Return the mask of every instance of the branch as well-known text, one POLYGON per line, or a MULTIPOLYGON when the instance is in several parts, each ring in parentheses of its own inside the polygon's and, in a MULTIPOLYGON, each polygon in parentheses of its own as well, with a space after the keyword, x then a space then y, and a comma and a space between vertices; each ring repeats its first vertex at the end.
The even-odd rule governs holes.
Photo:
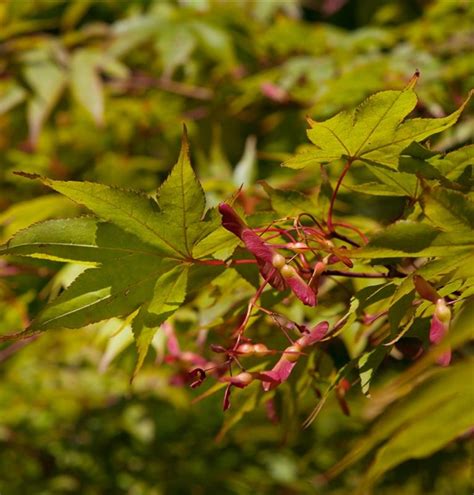
POLYGON ((15 342, 9 346, 4 349, 0 351, 0 363, 7 359, 27 345, 38 338, 40 335, 31 335, 23 340, 15 342))
POLYGON ((335 188, 332 194, 328 214, 327 226, 330 232, 334 232, 334 226, 332 221, 332 217, 335 200, 342 182, 350 167, 352 163, 352 159, 349 159, 346 163, 342 172, 338 180, 335 188))
POLYGON ((179 82, 166 77, 156 78, 142 74, 136 74, 125 80, 114 80, 109 82, 110 85, 116 87, 127 90, 134 89, 139 89, 156 88, 190 98, 208 101, 213 98, 213 91, 207 88, 201 87, 179 82))
POLYGON ((368 279, 375 278, 373 279, 380 278, 388 279, 397 278, 403 278, 406 276, 400 273, 392 274, 373 273, 357 272, 351 272, 340 270, 325 270, 322 275, 338 276, 342 276, 352 278, 363 278, 368 279))

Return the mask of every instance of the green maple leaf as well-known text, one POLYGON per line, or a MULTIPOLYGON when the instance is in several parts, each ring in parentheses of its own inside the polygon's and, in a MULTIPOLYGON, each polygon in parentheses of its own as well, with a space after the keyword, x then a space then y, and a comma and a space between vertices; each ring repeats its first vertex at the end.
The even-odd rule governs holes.
POLYGON ((132 328, 136 343, 138 352, 138 359, 133 374, 132 378, 136 376, 143 363, 152 340, 156 332, 156 328, 175 312, 184 301, 186 294, 188 278, 188 267, 175 266, 173 269, 162 274, 156 281, 153 292, 153 295, 149 302, 141 307, 137 316, 133 321, 132 328))
POLYGON ((135 254, 141 254, 145 257, 157 257, 157 251, 155 247, 142 241, 136 236, 125 231, 113 224, 101 221, 93 217, 78 217, 74 218, 49 220, 38 223, 18 232, 5 246, 0 247, 0 254, 7 254, 59 261, 95 265, 123 258, 135 254))
POLYGON ((41 180, 44 184, 92 211, 101 219, 112 223, 125 231, 134 235, 144 242, 155 247, 156 252, 181 260, 190 260, 192 256, 192 246, 219 226, 217 215, 212 209, 204 218, 205 198, 203 190, 190 165, 187 139, 184 133, 181 152, 177 163, 167 179, 162 185, 158 192, 156 201, 143 194, 96 183, 73 181, 59 181, 41 177, 33 174, 17 173, 26 177, 41 180))
POLYGON ((457 120, 470 99, 471 93, 461 106, 450 115, 440 118, 417 118, 404 120, 415 107, 418 100, 413 88, 416 82, 416 76, 403 91, 390 90, 377 93, 368 98, 352 111, 342 111, 326 121, 318 122, 309 119, 310 128, 307 132, 310 141, 315 145, 313 150, 299 154, 284 163, 284 165, 293 168, 300 168, 313 163, 328 163, 341 159, 352 161, 359 160, 369 163, 377 163, 396 169, 398 164, 398 158, 402 151, 413 142, 419 142, 452 126, 457 120))
POLYGON ((205 194, 190 164, 187 138, 184 132, 181 152, 177 163, 157 193, 156 200, 140 193, 87 182, 59 181, 23 174, 30 178, 40 179, 44 184, 91 210, 97 216, 45 221, 17 233, 5 246, 0 247, 0 254, 16 255, 86 264, 90 266, 58 297, 47 305, 20 336, 58 328, 78 328, 112 317, 122 317, 138 312, 133 328, 139 354, 136 373, 143 362, 151 340, 158 327, 183 304, 188 288, 188 273, 191 290, 218 274, 218 267, 209 267, 198 264, 195 258, 207 257, 222 247, 222 235, 208 235, 221 231, 217 213, 213 210, 206 211, 205 194), (197 252, 193 258, 194 246, 197 252))
POLYGON ((42 310, 29 327, 29 331, 41 331, 58 328, 79 328, 92 323, 118 316, 127 316, 147 301, 152 298, 155 281, 163 274, 174 268, 175 264, 170 260, 157 258, 153 259, 139 254, 103 263, 98 268, 89 268, 76 278, 68 288, 42 310))

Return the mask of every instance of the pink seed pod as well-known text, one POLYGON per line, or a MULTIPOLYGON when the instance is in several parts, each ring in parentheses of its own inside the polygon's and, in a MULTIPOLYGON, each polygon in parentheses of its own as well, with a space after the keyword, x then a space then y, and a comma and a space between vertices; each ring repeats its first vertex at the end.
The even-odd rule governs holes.
POLYGON ((435 314, 439 320, 445 324, 449 324, 451 319, 451 311, 450 309, 443 298, 439 298, 436 302, 435 314))
POLYGON ((254 350, 254 345, 249 343, 243 343, 238 346, 236 350, 239 355, 247 355, 245 356, 253 355, 255 351, 254 350))
MULTIPOLYGON (((431 343, 435 345, 439 344, 446 336, 449 330, 451 315, 451 311, 443 298, 439 298, 436 302, 435 311, 431 321, 429 337, 431 343)), ((447 351, 438 356, 437 361, 440 366, 448 366, 451 360, 451 351, 449 348, 447 351)))
POLYGON ((264 356, 270 353, 270 352, 266 345, 262 343, 258 343, 254 345, 254 352, 255 356, 260 357, 264 356))
POLYGON ((239 388, 244 388, 250 384, 253 381, 253 377, 251 373, 247 372, 242 372, 235 376, 230 376, 222 377, 221 380, 222 381, 226 382, 239 388))
POLYGON ((246 226, 242 219, 238 215, 232 207, 226 203, 221 203, 218 207, 222 217, 222 223, 223 227, 233 233, 238 237, 241 238, 242 231, 246 226))
POLYGON ((327 333, 329 329, 329 324, 326 320, 316 325, 310 332, 305 334, 295 342, 303 348, 314 344, 324 338, 327 333))
POLYGON ((286 263, 286 261, 285 257, 278 253, 274 255, 272 259, 272 266, 280 271, 286 263))
POLYGON ((301 277, 294 267, 288 265, 284 265, 280 271, 285 281, 291 289, 294 294, 306 305, 311 306, 315 306, 317 302, 316 294, 313 290, 301 277))
POLYGON ((286 348, 283 354, 283 357, 288 361, 293 363, 297 361, 300 357, 302 348, 300 344, 296 343, 295 344, 286 348))

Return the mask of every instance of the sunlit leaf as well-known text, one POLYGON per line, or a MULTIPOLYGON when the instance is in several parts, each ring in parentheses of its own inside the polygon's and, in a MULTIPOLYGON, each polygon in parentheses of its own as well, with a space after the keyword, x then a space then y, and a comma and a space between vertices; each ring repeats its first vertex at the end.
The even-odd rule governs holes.
POLYGON ((25 80, 34 93, 32 98, 29 99, 27 112, 28 116, 29 136, 30 143, 34 146, 36 145, 42 128, 46 120, 61 96, 66 82, 66 76, 63 70, 50 60, 48 56, 45 52, 38 51, 29 54, 24 67, 24 76, 25 80))
POLYGON ((78 217, 80 218, 51 220, 33 225, 27 229, 21 231, 2 248, 0 248, 0 253, 10 254, 63 261, 70 261, 90 263, 100 263, 127 257, 133 254, 140 254, 146 257, 156 258, 156 253, 153 247, 142 242, 135 236, 124 231, 112 224, 97 221, 97 219, 90 217, 78 217))
POLYGON ((173 265, 158 258, 154 261, 142 255, 131 255, 125 260, 112 261, 97 268, 90 268, 83 273, 57 298, 50 303, 35 319, 29 327, 29 331, 43 330, 58 328, 77 328, 112 317, 126 316, 135 310, 142 304, 151 298, 156 279, 164 272, 170 269, 173 265))
POLYGON ((373 235, 366 247, 350 251, 350 256, 354 258, 381 258, 415 256, 452 256, 455 252, 459 253, 474 248, 474 235, 470 233, 445 233, 425 223, 418 223, 410 221, 400 221, 373 235))
POLYGON ((457 111, 446 117, 436 119, 418 118, 403 122, 405 118, 414 108, 417 102, 417 98, 410 84, 404 91, 384 91, 371 96, 351 112, 344 111, 323 122, 310 121, 311 128, 308 132, 308 137, 315 146, 313 150, 286 162, 285 165, 294 168, 299 168, 311 163, 329 163, 344 157, 352 161, 360 160, 382 164, 393 169, 397 168, 398 157, 403 150, 413 142, 420 142, 432 135, 441 132, 454 124, 469 101, 469 96, 457 111))
POLYGON ((91 50, 83 49, 85 50, 78 50, 74 53, 71 63, 71 86, 73 94, 76 99, 90 114, 98 126, 104 124, 104 100, 103 87, 99 72, 101 54, 91 50))
POLYGON ((183 302, 186 294, 188 269, 186 266, 176 266, 169 271, 159 276, 155 284, 152 297, 148 303, 143 307, 133 322, 132 328, 138 352, 138 359, 133 374, 134 377, 142 366, 150 345, 155 333, 161 324, 178 309, 183 302))

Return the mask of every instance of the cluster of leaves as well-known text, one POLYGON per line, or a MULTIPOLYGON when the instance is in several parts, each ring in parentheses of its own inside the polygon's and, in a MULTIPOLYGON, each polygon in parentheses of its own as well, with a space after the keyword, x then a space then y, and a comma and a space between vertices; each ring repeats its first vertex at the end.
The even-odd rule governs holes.
MULTIPOLYGON (((276 217, 258 229, 250 228, 229 205, 221 203, 222 227, 214 208, 205 212, 205 195, 190 165, 186 132, 179 159, 168 178, 153 197, 96 183, 53 180, 23 173, 26 177, 36 179, 92 211, 96 216, 41 222, 17 233, 3 248, 3 254, 95 265, 82 273, 38 314, 25 331, 2 339, 29 337, 43 331, 61 328, 78 328, 113 317, 122 317, 131 322, 139 357, 134 374, 140 369, 155 334, 166 320, 169 362, 179 363, 194 381, 191 386, 200 386, 209 371, 217 374, 219 381, 227 383, 223 409, 230 408, 230 387, 246 388, 257 379, 267 393, 288 379, 300 356, 318 341, 334 339, 357 321, 361 326, 356 333, 366 341, 336 373, 307 422, 314 420, 332 389, 337 391, 343 410, 349 410, 344 398, 353 369, 357 368, 363 392, 368 394, 373 373, 388 353, 407 336, 413 340, 410 351, 398 345, 398 353, 419 356, 429 339, 436 344, 435 355, 446 356, 446 341, 452 310, 460 312, 471 295, 471 277, 467 268, 473 249, 474 206, 465 192, 472 169, 472 145, 443 156, 416 143, 453 125, 468 102, 445 118, 404 120, 417 101, 413 88, 418 74, 403 91, 386 91, 373 95, 351 112, 342 112, 323 122, 310 121, 308 135, 315 146, 285 163, 292 168, 312 163, 336 167, 342 158, 346 161, 330 199, 327 217, 319 219, 303 208, 296 216, 276 217), (224 363, 204 355, 180 351, 170 318, 182 305, 188 305, 223 272, 235 269, 242 278, 264 276, 242 317, 231 327, 246 296, 220 314, 227 332, 218 331, 228 342, 217 346, 212 332, 200 340, 212 342, 210 350, 226 355, 224 363), (365 165, 379 182, 358 185, 367 194, 407 197, 400 219, 378 232, 363 232, 351 223, 333 221, 338 190, 351 166, 365 165), (327 320, 308 330, 309 322, 319 318, 319 312, 305 314, 302 321, 287 315, 288 299, 277 295, 287 287, 308 307, 318 306, 317 296, 330 276, 387 280, 381 285, 366 285, 353 296, 347 313, 334 315, 332 331, 327 320), (269 316, 292 344, 281 349, 253 343, 248 334, 263 316, 269 316), (265 358, 281 351, 282 355, 271 371, 261 371, 262 364, 248 371, 240 361, 248 357, 265 358), (254 260, 234 251, 240 240, 254 260), (435 309, 415 297, 416 293, 435 304, 435 309), (267 283, 271 286, 269 305, 264 298, 267 283), (350 270, 330 270, 328 266, 346 265, 350 270), (434 310, 430 334, 426 333, 426 324, 434 310), (291 340, 294 329, 303 333, 296 341, 291 340), (354 263, 368 272, 353 271, 354 263), (245 265, 246 273, 238 272, 245 265), (235 368, 241 371, 232 377, 235 368)), ((456 380, 460 387, 446 411, 442 408, 436 413, 435 425, 450 414, 454 425, 426 447, 400 455, 396 462, 382 450, 378 455, 391 461, 377 462, 367 474, 364 486, 373 482, 387 469, 410 456, 426 455, 467 431, 471 427, 464 380, 456 380)), ((254 387, 251 396, 225 427, 224 431, 258 402, 259 388, 254 387)), ((271 200, 279 195, 282 209, 292 204, 284 196, 296 194, 267 188, 271 200)), ((470 369, 460 363, 447 376, 470 369)), ((443 365, 449 364, 450 356, 440 359, 443 365)), ((208 329, 215 323, 210 321, 199 330, 208 329)), ((401 447, 386 445, 387 450, 401 447)))
MULTIPOLYGON (((136 390, 151 392, 157 379, 159 399, 183 408, 190 393, 196 400, 224 394, 225 417, 217 439, 226 443, 229 431, 240 421, 258 437, 275 439, 281 431, 288 442, 305 418, 314 443, 324 444, 319 458, 310 444, 287 449, 280 459, 267 452, 272 474, 264 484, 249 467, 245 487, 225 485, 229 493, 248 493, 257 483, 262 494, 281 486, 309 493, 324 482, 316 476, 308 487, 306 463, 331 480, 371 452, 371 468, 355 476, 362 494, 383 478, 389 494, 386 472, 449 448, 463 455, 472 421, 471 357, 473 210, 472 196, 473 145, 463 146, 473 122, 468 114, 470 78, 468 40, 470 3, 435 2, 419 19, 398 25, 395 2, 377 10, 370 25, 351 32, 329 24, 313 24, 297 19, 298 3, 258 2, 244 9, 239 1, 219 4, 158 2, 152 4, 78 1, 44 5, 43 19, 36 19, 26 1, 5 10, 9 23, 1 35, 0 125, 5 132, 0 141, 2 196, 0 287, 0 362, 24 347, 32 360, 35 346, 76 341, 71 361, 79 370, 87 362, 104 371, 116 360, 109 396, 99 387, 92 394, 57 393, 58 417, 41 413, 42 403, 24 389, 42 419, 29 426, 40 444, 52 421, 80 421, 81 403, 100 409, 126 395, 126 382, 132 376, 136 390), (373 426, 352 448, 332 445, 338 428, 341 443, 348 426, 343 413, 371 419, 373 426), (177 164, 167 176, 182 119, 188 122, 198 178, 192 167, 185 132, 177 164), (82 335, 97 335, 104 355, 75 353, 82 335), (423 70, 419 102, 414 91, 418 73, 403 90, 375 91, 402 86, 416 63, 423 70), (300 144, 305 114, 310 114, 308 136, 311 144, 300 144), (58 329, 87 327, 75 335, 58 329), (295 449, 303 449, 307 456, 296 461, 295 449), (153 365, 151 347, 161 365, 153 365)), ((147 443, 154 401, 118 404, 131 437, 147 443)), ((15 411, 0 428, 0 441, 21 451, 26 441, 15 437, 15 411)), ((56 445, 31 451, 47 477, 49 458, 61 456, 56 445)), ((225 473, 255 457, 256 452, 235 464, 206 449, 203 453, 225 473)), ((78 454, 63 466, 79 474, 91 460, 78 454)), ((23 363, 21 354, 5 379, 22 387, 15 377, 23 363)), ((77 480, 57 478, 57 489, 78 490, 77 480)), ((210 398, 195 407, 212 409, 219 419, 218 406, 210 398)), ((154 476, 147 474, 140 490, 149 494, 154 476)), ((11 403, 13 397, 7 389, 0 403, 11 403)), ((99 378, 88 369, 85 385, 99 378)), ((414 481, 414 493, 435 489, 421 486, 414 481)), ((182 490, 181 486, 164 483, 163 490, 182 490)), ((62 432, 66 444, 71 443, 71 432, 62 432)), ((467 474, 460 471, 460 490, 467 474)))

